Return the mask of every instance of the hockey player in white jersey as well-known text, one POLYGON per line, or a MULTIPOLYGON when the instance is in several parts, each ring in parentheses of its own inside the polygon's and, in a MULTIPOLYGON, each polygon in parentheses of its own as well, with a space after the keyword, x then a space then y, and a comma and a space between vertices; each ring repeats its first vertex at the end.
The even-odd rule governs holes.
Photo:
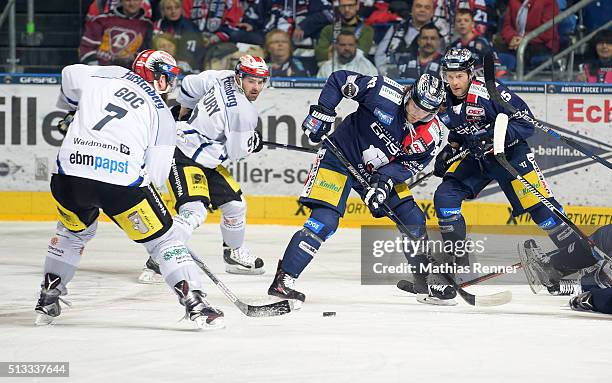
MULTIPOLYGON (((257 99, 269 76, 269 69, 262 58, 246 55, 241 57, 234 71, 226 70, 219 71, 211 70, 195 75, 185 76, 177 100, 182 105, 179 119, 188 117, 188 121, 178 122, 179 136, 169 179, 169 188, 177 213, 175 220, 182 223, 184 229, 184 239, 188 240, 195 228, 205 221, 208 208, 221 210, 221 230, 223 238, 223 256, 227 273, 244 274, 260 274, 264 272, 262 260, 254 256, 244 245, 246 218, 246 204, 239 186, 222 164, 226 160, 239 160, 262 149, 261 135, 257 129, 258 113, 252 102, 257 99)), ((150 257, 139 279, 143 283, 154 283, 160 276, 155 263, 150 257)))
POLYGON ((61 314, 60 297, 68 294, 67 285, 72 280, 77 269, 86 243, 94 237, 101 208, 133 241, 143 244, 150 256, 158 262, 165 281, 177 295, 186 312, 185 316, 201 328, 223 328, 223 312, 212 307, 205 299, 200 273, 183 241, 177 227, 153 184, 162 186, 167 179, 176 143, 176 124, 161 95, 170 90, 180 71, 173 57, 165 52, 148 50, 140 53, 133 64, 132 71, 118 66, 97 67, 77 64, 68 66, 62 71, 61 92, 57 107, 68 109, 71 122, 59 151, 50 186, 59 216, 56 233, 50 241, 44 267, 42 289, 35 310, 39 314, 36 323, 42 325, 51 323, 61 314))

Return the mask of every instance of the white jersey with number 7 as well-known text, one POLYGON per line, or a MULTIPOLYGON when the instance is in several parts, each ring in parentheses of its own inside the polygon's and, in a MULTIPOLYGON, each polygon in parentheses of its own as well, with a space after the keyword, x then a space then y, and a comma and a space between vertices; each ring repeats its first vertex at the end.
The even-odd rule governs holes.
POLYGON ((58 107, 77 111, 61 146, 53 172, 101 181, 107 183, 126 186, 146 186, 152 181, 159 186, 163 185, 168 176, 176 140, 176 126, 169 109, 154 88, 139 76, 125 68, 114 66, 98 67, 78 64, 65 67, 62 72, 61 92, 58 102, 58 107))

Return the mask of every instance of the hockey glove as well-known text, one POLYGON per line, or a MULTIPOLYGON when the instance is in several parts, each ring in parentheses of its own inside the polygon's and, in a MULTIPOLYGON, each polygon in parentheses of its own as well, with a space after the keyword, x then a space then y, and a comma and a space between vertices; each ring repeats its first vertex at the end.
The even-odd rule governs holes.
POLYGON ((76 111, 70 111, 65 115, 63 119, 58 122, 57 127, 58 131, 63 135, 61 136, 66 136, 67 133, 70 125, 74 119, 74 115, 76 111))
POLYGON ((310 108, 309 114, 301 125, 304 132, 313 143, 318 143, 322 141, 322 137, 330 131, 336 115, 335 111, 327 109, 326 107, 319 105, 311 105, 310 108))
POLYGON ((370 179, 370 187, 366 191, 364 201, 372 213, 375 218, 382 217, 386 215, 383 205, 389 196, 394 185, 393 180, 388 176, 378 173, 374 173, 370 179))
POLYGON ((263 146, 263 143, 260 131, 256 130, 254 130, 253 136, 248 140, 249 150, 248 148, 249 153, 256 153, 262 150, 263 146))
POLYGON ((482 133, 463 136, 464 146, 465 148, 469 149, 470 153, 476 158, 480 158, 484 157, 487 153, 492 151, 493 147, 493 138, 494 130, 490 129, 482 133))
POLYGON ((435 161, 433 174, 437 177, 443 178, 451 164, 447 163, 449 159, 453 157, 457 153, 457 149, 448 144, 437 154, 435 161))

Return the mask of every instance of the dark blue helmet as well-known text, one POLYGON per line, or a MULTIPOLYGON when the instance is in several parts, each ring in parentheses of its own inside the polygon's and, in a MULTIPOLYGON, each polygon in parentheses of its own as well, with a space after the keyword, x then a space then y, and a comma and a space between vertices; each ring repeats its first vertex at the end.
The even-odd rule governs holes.
POLYGON ((441 61, 443 77, 445 72, 456 71, 467 71, 471 73, 474 71, 475 60, 472 55, 471 51, 465 48, 451 48, 446 51, 444 56, 441 61))
POLYGON ((443 83, 440 79, 429 74, 422 74, 412 87, 411 91, 407 93, 407 96, 404 101, 405 105, 409 99, 412 99, 418 107, 433 114, 437 113, 441 105, 445 100, 446 94, 444 88, 443 83))

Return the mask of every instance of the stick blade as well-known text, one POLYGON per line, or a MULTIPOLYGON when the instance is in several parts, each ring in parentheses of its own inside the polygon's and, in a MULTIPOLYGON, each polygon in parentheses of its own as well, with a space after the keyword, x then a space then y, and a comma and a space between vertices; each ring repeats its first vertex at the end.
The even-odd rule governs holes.
POLYGON ((512 291, 504 291, 490 295, 475 296, 475 306, 485 307, 498 306, 503 305, 509 303, 512 299, 512 291))
POLYGON ((246 305, 246 310, 241 309, 247 316, 252 317, 267 317, 278 316, 286 314, 294 310, 294 302, 287 300, 284 300, 273 303, 259 306, 253 305, 246 305))
POLYGON ((494 154, 497 155, 504 152, 505 146, 505 141, 508 123, 509 119, 507 115, 503 113, 499 113, 497 116, 495 121, 493 142, 494 154))

